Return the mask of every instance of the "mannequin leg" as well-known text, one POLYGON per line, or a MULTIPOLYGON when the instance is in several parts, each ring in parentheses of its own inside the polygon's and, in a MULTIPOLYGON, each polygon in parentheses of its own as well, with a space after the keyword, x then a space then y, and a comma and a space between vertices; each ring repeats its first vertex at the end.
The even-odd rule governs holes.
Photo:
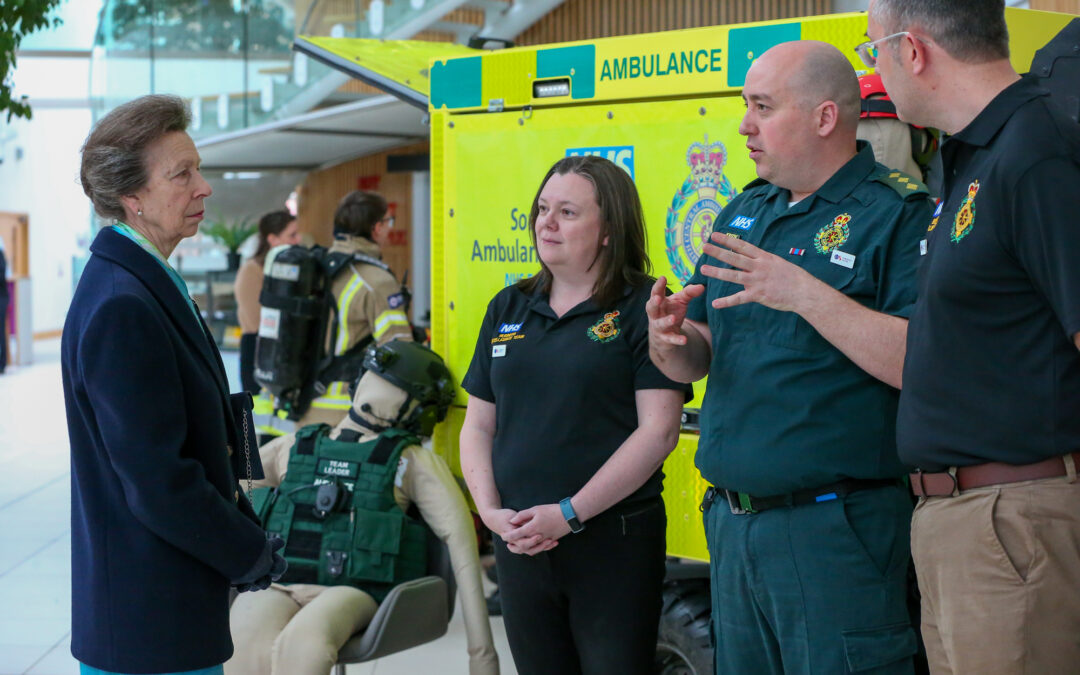
POLYGON ((285 627, 301 608, 288 594, 273 587, 262 591, 242 593, 238 595, 230 610, 230 627, 234 644, 234 654, 224 665, 226 675, 264 675, 270 672, 272 647, 285 627))
POLYGON ((271 671, 275 675, 328 675, 336 662, 338 651, 353 634, 369 624, 377 608, 377 604, 371 596, 361 590, 347 586, 336 586, 327 588, 299 611, 287 625, 273 645, 271 671))

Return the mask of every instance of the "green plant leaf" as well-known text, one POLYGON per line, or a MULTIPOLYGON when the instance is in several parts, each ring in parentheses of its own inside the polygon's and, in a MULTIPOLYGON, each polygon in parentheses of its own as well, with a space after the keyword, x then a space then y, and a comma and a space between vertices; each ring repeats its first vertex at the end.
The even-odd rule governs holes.
POLYGON ((217 218, 213 220, 204 221, 201 227, 202 232, 224 246, 231 252, 235 253, 239 248, 249 237, 257 232, 257 225, 251 216, 247 216, 237 219, 217 218))
POLYGON ((0 112, 7 111, 7 121, 10 122, 13 117, 30 119, 31 112, 25 97, 17 97, 12 94, 10 76, 16 66, 16 53, 23 37, 40 29, 59 26, 62 20, 52 12, 59 6, 62 0, 17 0, 13 2, 2 0, 0 4, 0 112))

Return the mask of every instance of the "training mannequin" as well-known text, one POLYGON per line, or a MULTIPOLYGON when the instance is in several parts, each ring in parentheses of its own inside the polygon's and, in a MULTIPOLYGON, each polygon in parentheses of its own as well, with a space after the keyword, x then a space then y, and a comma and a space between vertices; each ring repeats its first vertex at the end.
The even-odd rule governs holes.
POLYGON ((929 162, 936 145, 935 137, 927 130, 919 127, 913 127, 899 119, 895 107, 884 88, 879 75, 870 73, 859 78, 861 102, 861 108, 857 131, 857 139, 869 142, 873 149, 876 161, 890 168, 899 170, 920 181, 925 180, 925 164, 929 162))
MULTIPOLYGON (((240 595, 231 607, 230 624, 236 653, 225 665, 226 675, 327 675, 335 664, 339 649, 357 632, 369 624, 378 606, 370 595, 355 587, 274 583, 266 591, 240 595)), ((395 501, 404 510, 414 503, 427 525, 448 545, 466 627, 470 675, 497 675, 499 670, 484 599, 474 526, 464 495, 444 460, 429 450, 415 445, 407 447, 400 456, 394 490, 395 501)), ((353 400, 353 414, 343 420, 328 434, 333 440, 343 431, 352 430, 360 434, 359 443, 371 440, 396 419, 409 394, 370 369, 360 378, 353 400)), ((291 433, 267 443, 259 450, 267 478, 254 484, 273 487, 282 483, 295 438, 291 433)))

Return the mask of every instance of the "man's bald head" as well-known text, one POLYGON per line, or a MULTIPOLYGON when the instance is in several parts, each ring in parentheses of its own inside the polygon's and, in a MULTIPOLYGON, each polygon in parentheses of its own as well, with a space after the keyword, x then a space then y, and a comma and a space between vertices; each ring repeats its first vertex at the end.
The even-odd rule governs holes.
POLYGON ((742 95, 747 107, 738 131, 745 137, 759 177, 790 191, 796 200, 815 191, 830 176, 855 156, 859 106, 859 85, 853 67, 836 48, 824 43, 812 41, 799 41, 780 44, 765 52, 754 62, 747 73, 742 95))
POLYGON ((824 42, 805 40, 783 43, 768 50, 757 59, 751 67, 772 68, 787 74, 786 83, 789 93, 808 109, 814 108, 827 100, 836 103, 838 126, 852 131, 857 127, 860 111, 860 93, 858 79, 853 66, 836 47, 824 42))

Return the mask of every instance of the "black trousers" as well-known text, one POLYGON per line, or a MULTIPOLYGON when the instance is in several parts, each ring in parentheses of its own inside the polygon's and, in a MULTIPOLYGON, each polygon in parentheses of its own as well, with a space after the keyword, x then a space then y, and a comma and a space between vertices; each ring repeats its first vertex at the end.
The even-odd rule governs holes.
POLYGON ((494 537, 499 590, 505 626, 515 666, 520 675, 646 675, 652 672, 661 605, 662 586, 665 570, 666 514, 660 497, 627 505, 619 505, 587 522, 584 532, 564 536, 553 550, 532 557, 511 553, 499 537, 494 537))

